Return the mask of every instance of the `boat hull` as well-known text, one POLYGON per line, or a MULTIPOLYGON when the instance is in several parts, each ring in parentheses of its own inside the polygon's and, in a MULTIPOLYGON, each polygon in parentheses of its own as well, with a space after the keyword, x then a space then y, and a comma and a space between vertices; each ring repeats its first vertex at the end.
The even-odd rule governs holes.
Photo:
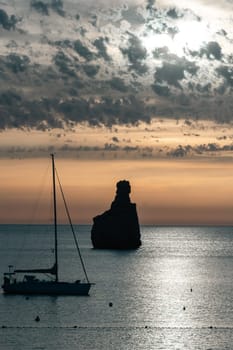
POLYGON ((17 282, 2 286, 4 293, 9 294, 24 294, 45 295, 88 295, 92 283, 86 283, 76 282, 72 283, 66 282, 51 282, 43 281, 41 282, 30 283, 26 282, 17 282))

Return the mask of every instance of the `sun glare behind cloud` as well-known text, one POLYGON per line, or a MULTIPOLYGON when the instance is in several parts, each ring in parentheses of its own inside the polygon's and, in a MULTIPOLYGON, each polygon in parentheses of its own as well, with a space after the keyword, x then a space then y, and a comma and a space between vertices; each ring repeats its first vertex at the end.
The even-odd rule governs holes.
POLYGON ((186 49, 193 50, 199 50, 204 44, 211 40, 211 36, 209 31, 207 25, 196 21, 182 21, 177 25, 178 29, 178 32, 172 36, 169 34, 164 34, 146 33, 141 39, 144 47, 151 53, 157 47, 167 47, 171 53, 175 54, 179 56, 184 56, 186 49))
POLYGON ((171 49, 179 51, 185 48, 187 48, 191 50, 198 50, 204 43, 209 41, 210 39, 210 34, 206 25, 203 24, 196 21, 183 21, 178 25, 179 31, 175 36, 173 40, 173 45, 174 45, 173 49, 171 46, 171 49))

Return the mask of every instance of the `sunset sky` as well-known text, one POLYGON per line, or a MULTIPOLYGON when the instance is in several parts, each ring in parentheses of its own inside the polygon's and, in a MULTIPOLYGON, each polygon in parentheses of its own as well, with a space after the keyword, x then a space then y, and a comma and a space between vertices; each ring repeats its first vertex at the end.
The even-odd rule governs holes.
POLYGON ((46 203, 50 201, 50 190, 45 174, 50 175, 50 152, 56 153, 56 163, 74 222, 79 223, 92 223, 92 217, 108 209, 114 199, 116 182, 123 179, 129 180, 132 188, 131 201, 136 202, 140 224, 187 225, 212 224, 233 225, 233 93, 233 3, 228 0, 213 1, 205 0, 188 1, 120 0, 109 1, 75 0, 1 0, 0 5, 0 171, 1 180, 0 223, 25 223, 50 222, 50 210, 46 203))

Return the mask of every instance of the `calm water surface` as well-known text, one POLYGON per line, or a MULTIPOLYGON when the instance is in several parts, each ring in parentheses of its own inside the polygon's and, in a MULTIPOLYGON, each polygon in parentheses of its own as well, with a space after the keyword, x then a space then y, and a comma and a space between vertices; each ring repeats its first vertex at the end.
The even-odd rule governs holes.
MULTIPOLYGON (((233 227, 163 227, 147 226, 141 227, 143 246, 136 251, 92 250, 90 238, 90 226, 77 226, 78 236, 82 253, 90 279, 94 284, 88 297, 61 296, 57 297, 45 296, 10 296, 0 293, 0 350, 6 350, 59 349, 68 350, 72 349, 87 350, 135 350, 139 349, 188 350, 233 350, 233 227), (38 314, 41 322, 34 322, 38 314)), ((13 264, 20 268, 41 266, 46 267, 52 265, 52 255, 53 241, 50 226, 0 225, 0 276, 6 271, 9 264, 13 264)), ((60 245, 60 275, 62 279, 71 281, 83 277, 76 252, 73 247, 72 237, 67 226, 62 226, 60 245)))

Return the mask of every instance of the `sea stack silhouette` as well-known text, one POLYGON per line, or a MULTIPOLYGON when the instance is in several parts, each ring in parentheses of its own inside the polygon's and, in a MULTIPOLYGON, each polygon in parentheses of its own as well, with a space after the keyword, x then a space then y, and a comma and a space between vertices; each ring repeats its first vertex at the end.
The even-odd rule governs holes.
POLYGON ((94 248, 101 249, 137 249, 141 244, 139 222, 135 203, 131 203, 129 195, 131 191, 131 187, 129 181, 125 180, 122 180, 116 183, 116 193, 115 198, 111 205, 111 208, 103 213, 93 218, 93 224, 91 232, 91 239, 94 248))

